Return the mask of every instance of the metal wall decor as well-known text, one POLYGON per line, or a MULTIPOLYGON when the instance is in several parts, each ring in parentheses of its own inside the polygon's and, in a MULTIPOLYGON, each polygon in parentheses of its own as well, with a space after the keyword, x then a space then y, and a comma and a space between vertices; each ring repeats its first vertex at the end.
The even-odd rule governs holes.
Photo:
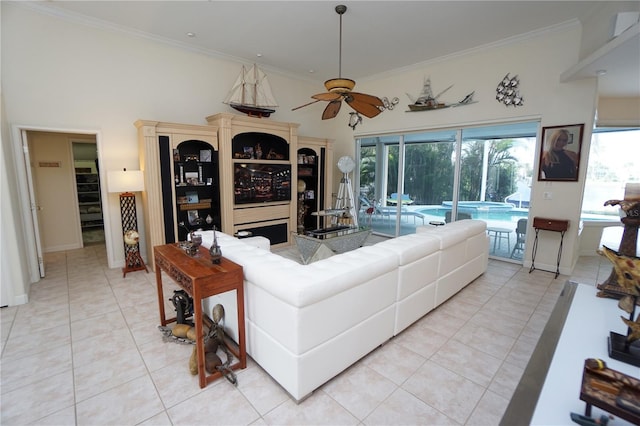
POLYGON ((496 88, 496 100, 501 103, 507 106, 522 106, 524 103, 523 97, 519 94, 519 83, 518 76, 510 77, 508 72, 496 88))
POLYGON ((399 98, 397 97, 395 97, 390 100, 386 97, 384 97, 381 99, 383 103, 385 109, 392 110, 394 109, 395 105, 397 105, 399 102, 399 98))
POLYGON ((420 94, 417 98, 407 93, 406 94, 413 103, 409 105, 408 104, 409 110, 405 112, 427 111, 446 108, 463 106, 475 103, 477 102, 472 99, 476 91, 469 92, 461 101, 454 103, 439 102, 438 98, 443 94, 453 87, 453 85, 448 86, 448 87, 440 92, 436 95, 434 95, 431 87, 430 76, 424 80, 422 90, 420 94))

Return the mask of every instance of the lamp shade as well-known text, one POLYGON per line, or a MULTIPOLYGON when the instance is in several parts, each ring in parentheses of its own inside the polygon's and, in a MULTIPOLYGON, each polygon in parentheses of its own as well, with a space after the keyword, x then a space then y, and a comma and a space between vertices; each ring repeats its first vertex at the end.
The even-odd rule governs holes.
POLYGON ((144 190, 144 179, 143 172, 138 170, 136 171, 128 171, 125 169, 121 171, 108 171, 107 176, 107 182, 108 192, 115 193, 132 192, 136 192, 144 190))

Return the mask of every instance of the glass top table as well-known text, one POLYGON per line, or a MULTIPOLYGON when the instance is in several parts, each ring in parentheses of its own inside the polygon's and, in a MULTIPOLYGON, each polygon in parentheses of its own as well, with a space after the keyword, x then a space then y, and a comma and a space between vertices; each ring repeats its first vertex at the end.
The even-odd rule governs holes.
POLYGON ((312 231, 307 231, 306 235, 293 233, 304 265, 337 253, 342 253, 353 250, 362 246, 371 233, 371 229, 346 226, 333 226, 335 227, 317 229, 312 231))

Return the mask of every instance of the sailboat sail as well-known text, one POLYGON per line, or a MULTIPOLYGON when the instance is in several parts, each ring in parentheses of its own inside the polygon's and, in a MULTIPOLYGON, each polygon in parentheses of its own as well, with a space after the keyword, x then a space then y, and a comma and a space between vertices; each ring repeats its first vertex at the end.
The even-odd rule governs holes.
POLYGON ((272 113, 278 105, 272 92, 269 82, 265 73, 254 64, 249 70, 243 66, 240 74, 223 102, 237 110, 252 115, 262 117, 267 117, 272 113))

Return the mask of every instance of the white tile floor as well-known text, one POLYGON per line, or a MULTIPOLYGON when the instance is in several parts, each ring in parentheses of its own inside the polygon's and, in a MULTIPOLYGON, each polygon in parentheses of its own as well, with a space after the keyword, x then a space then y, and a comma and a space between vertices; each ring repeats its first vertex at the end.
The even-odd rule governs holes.
POLYGON ((46 255, 46 278, 32 286, 29 304, 1 309, 2 341, 1 374, 1 425, 41 424, 46 425, 105 425, 288 424, 292 425, 321 424, 387 425, 391 424, 498 425, 566 279, 594 285, 607 278, 612 265, 602 257, 581 257, 573 277, 560 276, 555 280, 552 273, 535 270, 532 274, 518 265, 492 260, 487 272, 446 303, 316 391, 298 405, 253 361, 237 374, 238 387, 222 379, 202 389, 187 368, 192 346, 164 343, 159 331, 154 273, 132 272, 123 280, 120 269, 107 269, 104 245, 46 255))

